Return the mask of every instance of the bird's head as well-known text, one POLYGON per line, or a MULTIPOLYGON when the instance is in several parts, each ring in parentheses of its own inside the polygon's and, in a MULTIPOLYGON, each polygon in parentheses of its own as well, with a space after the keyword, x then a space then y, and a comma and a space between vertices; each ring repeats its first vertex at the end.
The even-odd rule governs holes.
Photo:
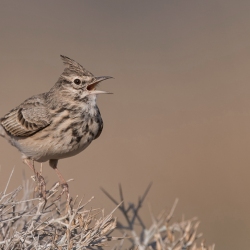
POLYGON ((96 89, 97 85, 102 81, 112 78, 113 77, 107 76, 103 76, 97 77, 95 76, 80 65, 80 64, 69 58, 61 55, 61 58, 66 67, 65 68, 58 81, 59 86, 60 84, 60 88, 65 94, 69 94, 72 97, 81 99, 85 97, 90 95, 105 94, 109 94, 109 92, 103 91, 96 89))

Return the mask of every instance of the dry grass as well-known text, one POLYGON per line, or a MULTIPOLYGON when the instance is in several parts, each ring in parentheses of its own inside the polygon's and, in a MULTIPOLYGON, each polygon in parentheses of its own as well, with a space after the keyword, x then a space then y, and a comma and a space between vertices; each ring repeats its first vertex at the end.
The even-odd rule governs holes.
POLYGON ((149 227, 146 227, 140 215, 140 210, 144 202, 151 185, 147 188, 145 192, 138 200, 137 204, 133 203, 125 204, 121 186, 119 186, 120 196, 120 201, 115 200, 108 192, 102 189, 107 196, 115 203, 116 207, 111 213, 105 216, 103 210, 99 209, 87 209, 87 205, 91 202, 92 198, 85 203, 81 200, 76 199, 68 204, 56 199, 58 195, 59 183, 56 183, 53 187, 46 191, 47 199, 47 204, 40 198, 33 198, 33 189, 27 180, 24 184, 11 192, 7 192, 9 182, 14 171, 12 171, 10 178, 6 185, 4 191, 0 193, 0 249, 8 250, 11 249, 59 249, 63 250, 66 249, 103 249, 106 245, 106 249, 111 249, 109 241, 120 240, 120 243, 111 248, 114 250, 126 249, 124 241, 130 242, 130 249, 135 249, 142 250, 147 249, 164 250, 214 250, 214 246, 206 247, 204 243, 201 239, 202 234, 198 233, 199 222, 196 218, 188 220, 183 220, 179 222, 171 222, 172 218, 177 202, 174 203, 173 208, 169 211, 165 210, 156 217, 150 212, 152 223, 149 227), (118 221, 112 216, 117 207, 122 213, 126 223, 118 221), (115 237, 111 235, 114 229, 118 230, 122 233, 123 237, 115 237))
POLYGON ((47 191, 47 201, 46 206, 44 200, 40 198, 31 199, 33 191, 28 182, 11 192, 7 192, 8 182, 4 191, 0 195, 0 249, 63 249, 96 249, 104 245, 108 241, 120 239, 109 236, 116 226, 116 219, 112 217, 114 210, 105 217, 103 211, 99 209, 86 209, 86 205, 90 202, 92 198, 85 203, 76 199, 65 205, 56 199, 58 191, 59 183, 56 183, 51 189, 47 191), (23 189, 23 197, 18 199, 23 189))

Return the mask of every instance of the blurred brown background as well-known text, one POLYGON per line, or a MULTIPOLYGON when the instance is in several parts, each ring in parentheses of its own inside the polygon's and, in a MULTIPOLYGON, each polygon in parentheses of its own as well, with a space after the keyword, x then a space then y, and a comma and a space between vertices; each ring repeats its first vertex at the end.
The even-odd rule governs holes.
MULTIPOLYGON (((76 179, 70 186, 72 194, 85 194, 86 200, 93 195, 97 198, 91 205, 105 208, 108 213, 114 206, 99 189, 100 185, 118 197, 118 183, 122 183, 127 200, 134 201, 145 189, 149 182, 153 180, 153 187, 147 199, 151 204, 156 215, 164 207, 170 208, 176 197, 181 199, 174 217, 177 221, 184 213, 186 218, 197 216, 202 220, 201 229, 208 243, 216 243, 216 249, 249 249, 250 221, 249 172, 250 162, 250 69, 250 1, 215 0, 203 1, 198 0, 154 1, 118 1, 114 0, 98 1, 87 0, 61 1, 21 1, 1 0, 0 5, 0 70, 1 74, 0 111, 1 116, 30 96, 47 91, 55 83, 64 67, 58 55, 63 54, 74 59, 96 75, 110 75, 116 78, 102 84, 101 89, 115 92, 112 96, 100 96, 98 102, 104 121, 104 130, 102 136, 91 145, 87 150, 73 158, 59 161, 59 168, 66 178, 76 179)), ((0 138, 0 189, 2 190, 13 167, 16 166, 11 188, 17 187, 21 182, 21 174, 25 171, 27 178, 32 174, 21 161, 19 152, 0 138)), ((51 186, 56 179, 56 175, 45 163, 44 170, 51 186)), ((146 202, 144 212, 146 217, 148 213, 146 202)))

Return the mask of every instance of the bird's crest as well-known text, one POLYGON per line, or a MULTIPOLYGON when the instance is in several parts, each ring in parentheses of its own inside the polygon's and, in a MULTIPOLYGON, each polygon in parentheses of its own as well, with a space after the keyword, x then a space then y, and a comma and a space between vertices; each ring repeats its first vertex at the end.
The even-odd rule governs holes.
POLYGON ((81 75, 89 76, 93 76, 93 74, 85 69, 86 68, 82 68, 84 67, 78 63, 72 59, 71 59, 68 57, 62 55, 60 56, 63 61, 64 65, 66 65, 66 67, 63 73, 63 75, 67 75, 71 73, 72 72, 74 72, 81 75))

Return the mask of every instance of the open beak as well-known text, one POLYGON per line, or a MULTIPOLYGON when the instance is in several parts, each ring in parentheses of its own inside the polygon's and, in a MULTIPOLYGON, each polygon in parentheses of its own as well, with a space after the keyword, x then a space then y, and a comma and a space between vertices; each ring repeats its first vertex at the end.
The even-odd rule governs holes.
POLYGON ((108 79, 112 78, 114 77, 106 76, 103 76, 99 77, 95 77, 95 79, 92 83, 87 86, 87 90, 89 91, 89 95, 92 94, 113 94, 105 91, 97 90, 94 88, 101 82, 108 79))

